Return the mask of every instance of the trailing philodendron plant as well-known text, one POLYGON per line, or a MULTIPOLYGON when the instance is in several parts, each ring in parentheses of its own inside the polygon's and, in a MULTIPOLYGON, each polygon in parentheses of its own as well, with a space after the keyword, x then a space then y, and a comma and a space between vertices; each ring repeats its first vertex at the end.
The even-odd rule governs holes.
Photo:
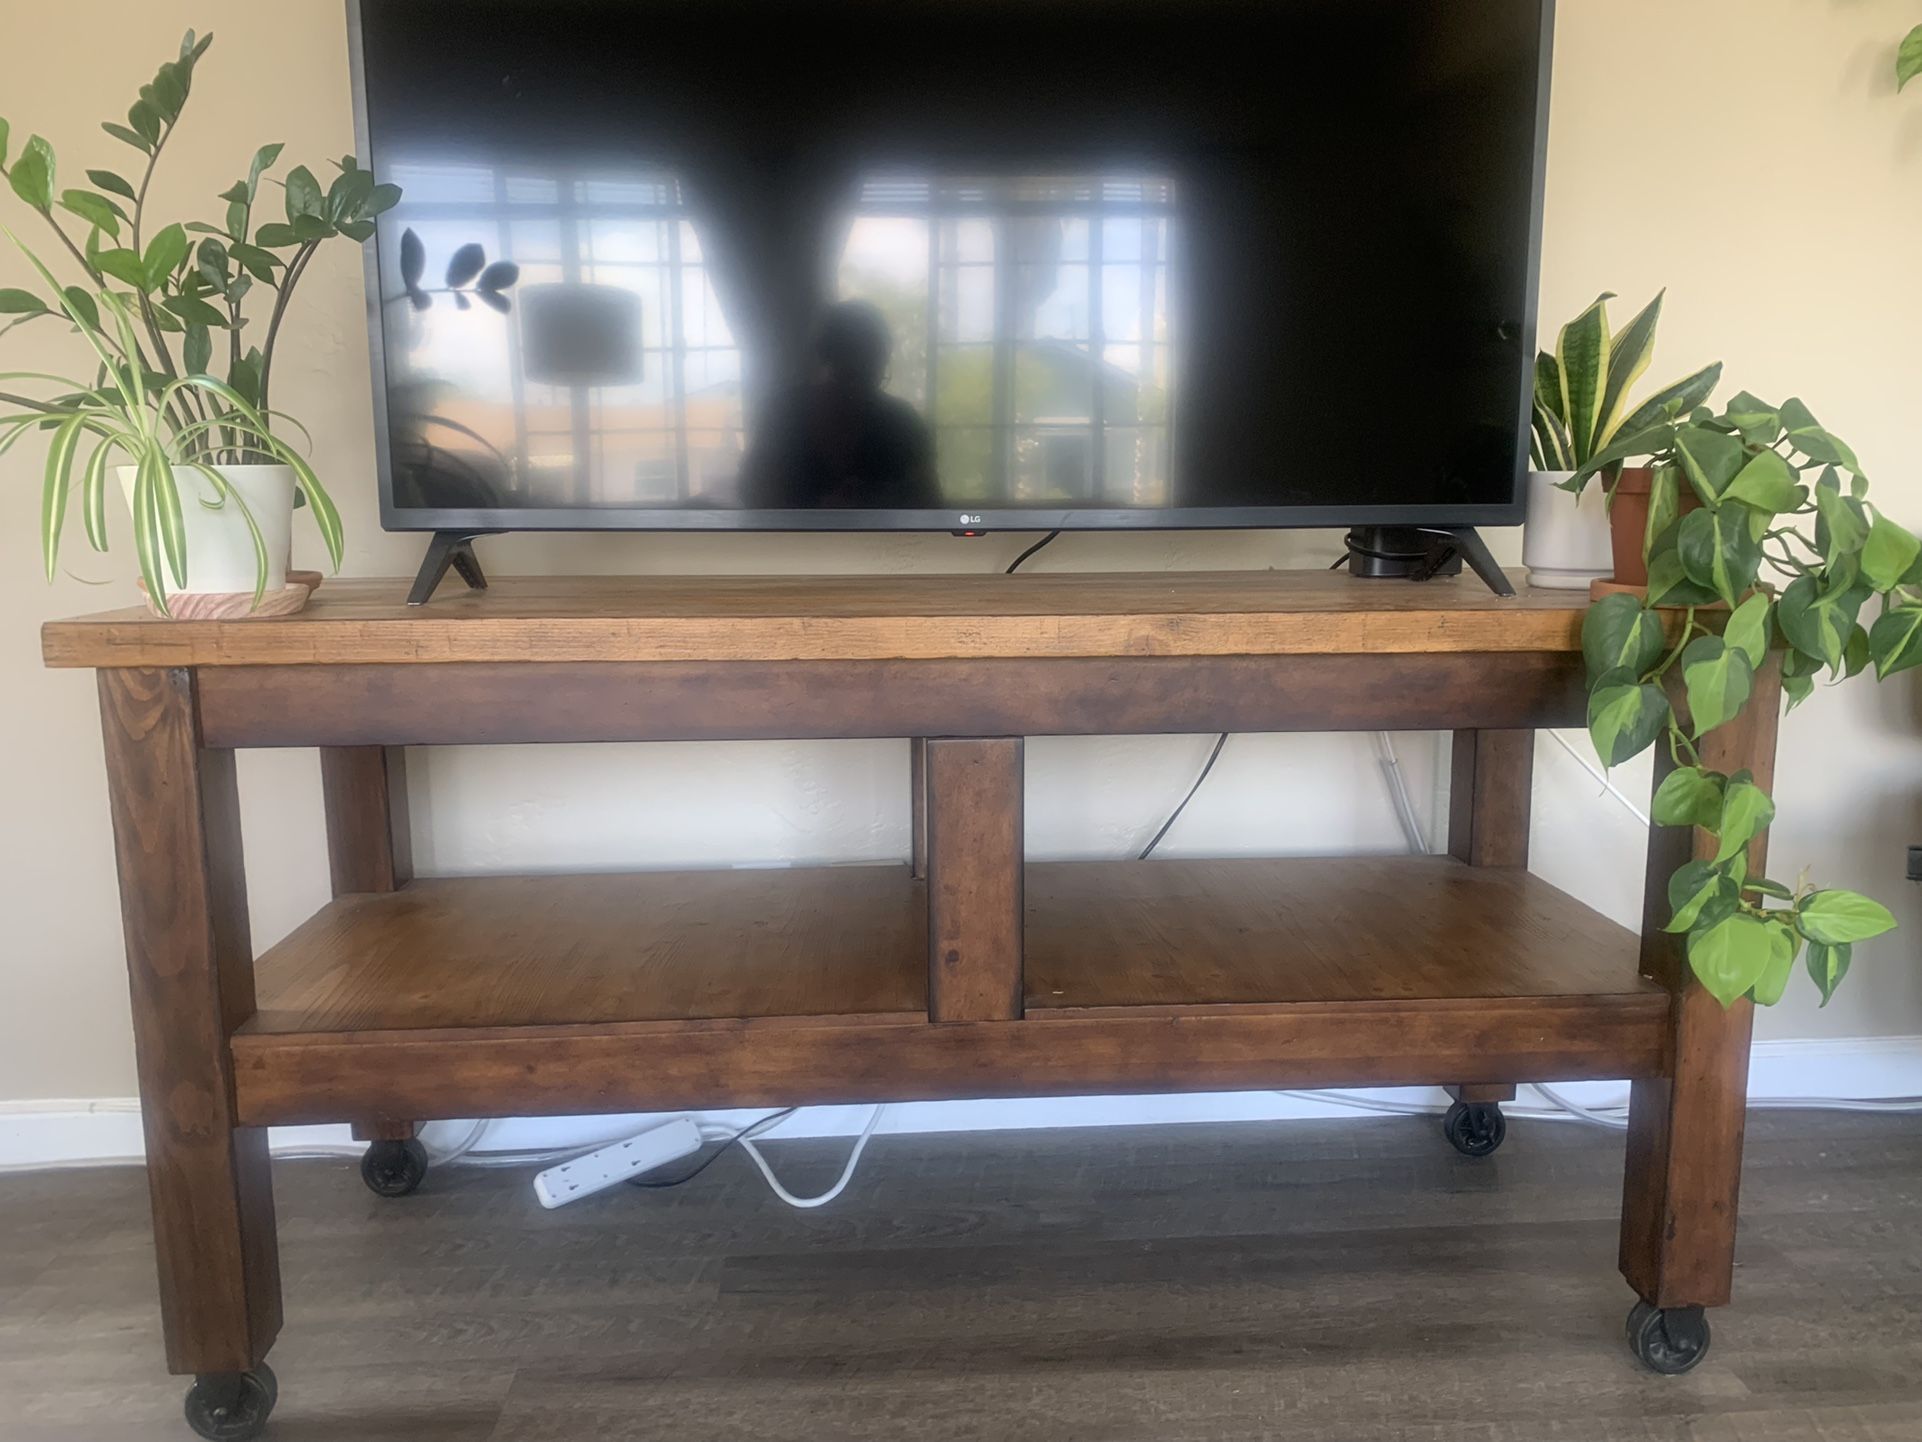
POLYGON ((51 579, 77 469, 85 533, 97 551, 107 547, 105 491, 109 466, 117 458, 134 469, 131 504, 136 551, 151 601, 165 615, 167 594, 188 584, 179 470, 206 482, 189 488, 195 504, 212 512, 234 506, 252 534, 257 564, 256 603, 269 568, 261 530, 219 466, 248 463, 285 464, 296 474, 296 503, 308 505, 336 567, 343 551, 339 513, 306 460, 276 432, 280 424, 298 426, 269 403, 274 357, 290 298, 318 246, 339 235, 360 243, 374 234, 374 217, 397 203, 400 193, 344 156, 329 186, 302 165, 277 182, 267 176, 283 148, 273 143, 255 151, 246 176, 223 193, 224 223, 171 224, 149 232, 148 189, 189 97, 196 65, 213 39, 189 31, 176 58, 162 65, 121 122, 102 127, 137 154, 129 176, 106 168, 86 171, 90 188, 59 187, 54 149, 37 134, 10 158, 8 124, 0 118, 0 170, 15 196, 48 227, 78 280, 63 284, 39 255, 7 231, 44 283, 44 290, 0 289, 0 335, 34 322, 67 322, 83 341, 89 375, 77 377, 45 372, 0 372, 0 380, 40 390, 39 396, 0 391, 0 454, 32 431, 51 432, 43 490, 42 533, 45 564, 51 579), (284 221, 259 204, 268 183, 283 187, 284 221), (265 312, 265 332, 250 341, 256 308, 265 312))
POLYGON ((1721 364, 1714 364, 1665 387, 1631 409, 1628 392, 1648 368, 1665 292, 1659 294, 1618 334, 1611 331, 1607 307, 1614 294, 1606 293, 1560 331, 1554 353, 1543 351, 1537 356, 1531 440, 1531 461, 1536 471, 1577 472, 1563 487, 1578 492, 1592 470, 1589 463, 1619 436, 1639 434, 1667 414, 1689 410, 1706 400, 1720 379, 1721 364))
POLYGON ((1646 598, 1616 593, 1590 607, 1582 635, 1589 680, 1588 728, 1602 762, 1615 766, 1660 742, 1674 765, 1655 792, 1651 817, 1657 825, 1699 827, 1713 839, 1712 855, 1684 864, 1668 882, 1672 933, 1684 934, 1692 971, 1725 1006, 1746 995, 1767 1005, 1779 1000, 1800 954, 1826 1003, 1850 965, 1852 944, 1891 930, 1895 920, 1883 905, 1854 891, 1784 883, 1748 872, 1748 846, 1776 817, 1772 799, 1750 773, 1723 774, 1703 766, 1697 742, 1739 715, 1778 648, 1781 682, 1791 707, 1809 697, 1820 672, 1843 681, 1871 668, 1880 680, 1922 664, 1922 542, 1869 504, 1867 480, 1849 446, 1822 427, 1799 399, 1772 406, 1744 391, 1721 412, 1670 413, 1594 454, 1577 479, 1628 459, 1648 457, 1655 473, 1645 545, 1649 578, 1646 598), (1687 716, 1671 706, 1669 685, 1678 672, 1687 716))

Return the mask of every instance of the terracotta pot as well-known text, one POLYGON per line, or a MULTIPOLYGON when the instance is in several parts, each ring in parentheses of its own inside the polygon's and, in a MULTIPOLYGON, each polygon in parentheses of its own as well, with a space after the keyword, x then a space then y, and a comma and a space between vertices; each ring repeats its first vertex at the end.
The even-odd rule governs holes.
MULTIPOLYGON (((1648 579, 1643 549, 1654 474, 1652 468, 1626 468, 1621 471, 1612 491, 1610 514, 1611 546, 1614 566, 1613 581, 1618 586, 1646 586, 1648 579)), ((1701 501, 1690 486, 1680 487, 1679 504, 1681 514, 1699 508, 1701 501)))

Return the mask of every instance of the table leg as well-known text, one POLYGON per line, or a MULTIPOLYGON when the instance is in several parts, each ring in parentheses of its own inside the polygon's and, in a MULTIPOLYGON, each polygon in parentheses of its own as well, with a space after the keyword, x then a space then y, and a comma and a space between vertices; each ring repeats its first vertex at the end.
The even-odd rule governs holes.
POLYGON ((1450 798, 1449 850, 1459 861, 1478 866, 1524 867, 1528 864, 1534 737, 1533 730, 1460 730, 1453 733, 1450 798))
POLYGON ((929 1015, 936 1022, 1013 1020, 1023 1013, 1023 744, 1020 738, 989 739, 930 739, 926 744, 929 971, 929 1015))
POLYGON ((200 746, 193 672, 185 670, 109 669, 98 677, 125 934, 167 1362, 172 1372, 235 1377, 261 1363, 281 1327, 281 1303, 267 1133, 235 1126, 228 1038, 254 1011, 253 975, 233 752, 200 746))
MULTIPOLYGON (((394 892, 409 883, 413 873, 404 750, 398 746, 321 747, 320 754, 331 880, 334 895, 394 892)), ((429 1159, 413 1121, 364 1117, 353 1124, 353 1137, 370 1145, 361 1160, 362 1179, 371 1192, 389 1199, 415 1193, 428 1174, 429 1159)))
MULTIPOLYGON (((1672 992, 1670 1075, 1632 1084, 1620 1260, 1621 1271, 1647 1307, 1681 1313, 1684 1328, 1705 1350, 1707 1333, 1698 1309, 1725 1304, 1730 1299, 1744 1130, 1752 1004, 1744 999, 1726 1010, 1695 980, 1687 964, 1683 939, 1662 930, 1669 917, 1667 882, 1674 869, 1692 857, 1712 858, 1716 843, 1700 830, 1658 827, 1651 829, 1642 939, 1642 971, 1672 992)), ((1779 705, 1779 670, 1772 662, 1756 676, 1755 693, 1743 715, 1706 735, 1699 743, 1703 766, 1730 774, 1746 767, 1765 788, 1772 780, 1779 705)), ((1673 767, 1664 746, 1658 742, 1654 778, 1657 787, 1673 767)), ((1763 874, 1766 836, 1751 845, 1750 874, 1763 874)), ((1676 687, 1672 699, 1681 715, 1686 701, 1676 687)))
POLYGON ((910 756, 909 776, 910 794, 911 874, 917 878, 926 878, 927 833, 926 780, 926 739, 916 737, 909 740, 910 756))
POLYGON ((331 880, 335 897, 354 892, 391 892, 406 884, 413 877, 404 752, 395 746, 321 747, 320 754, 331 880))
MULTIPOLYGON (((1526 868, 1528 860, 1531 817, 1534 731, 1525 729, 1459 730, 1453 733, 1448 841, 1450 854, 1469 865, 1526 868)), ((1470 1157, 1487 1157, 1501 1146, 1507 1130, 1500 1103, 1514 1100, 1514 1084, 1471 1084, 1446 1087, 1453 1101, 1443 1120, 1443 1134, 1457 1150, 1470 1157)))

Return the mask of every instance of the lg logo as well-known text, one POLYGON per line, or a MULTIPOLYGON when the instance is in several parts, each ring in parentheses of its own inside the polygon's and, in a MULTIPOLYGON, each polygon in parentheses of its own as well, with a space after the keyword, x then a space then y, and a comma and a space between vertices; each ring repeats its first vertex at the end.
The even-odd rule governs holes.
POLYGON ((959 517, 960 524, 965 525, 977 525, 981 523, 982 518, 980 514, 962 513, 959 517))

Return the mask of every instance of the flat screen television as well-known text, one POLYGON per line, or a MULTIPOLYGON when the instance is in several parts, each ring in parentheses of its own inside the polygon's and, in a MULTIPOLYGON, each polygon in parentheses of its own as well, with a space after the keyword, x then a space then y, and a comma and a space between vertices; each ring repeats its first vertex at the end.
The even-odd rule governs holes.
POLYGON ((404 196, 381 220, 367 261, 383 520, 389 529, 964 529, 1516 524, 1526 457, 1552 0, 353 0, 349 7, 361 155, 404 196))

